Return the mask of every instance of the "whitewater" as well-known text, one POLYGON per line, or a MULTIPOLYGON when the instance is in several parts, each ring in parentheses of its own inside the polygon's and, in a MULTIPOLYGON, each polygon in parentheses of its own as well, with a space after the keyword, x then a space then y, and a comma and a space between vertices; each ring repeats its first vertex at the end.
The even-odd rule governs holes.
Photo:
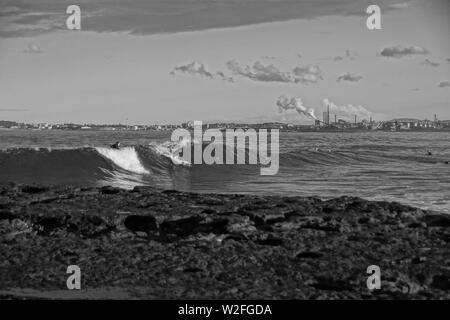
POLYGON ((148 131, 138 132, 87 132, 4 130, 0 133, 0 183, 33 183, 59 185, 96 186, 110 185, 130 189, 138 185, 197 192, 234 193, 292 196, 316 196, 322 198, 330 198, 342 196, 357 196, 372 200, 396 201, 418 207, 450 213, 450 158, 450 132, 365 132, 343 133, 308 133, 280 132, 280 168, 278 174, 271 176, 260 176, 258 165, 190 165, 172 152, 182 147, 170 141, 171 132, 148 131), (113 141, 121 141, 123 148, 117 151, 108 147, 113 141), (429 149, 433 156, 428 155, 429 149))

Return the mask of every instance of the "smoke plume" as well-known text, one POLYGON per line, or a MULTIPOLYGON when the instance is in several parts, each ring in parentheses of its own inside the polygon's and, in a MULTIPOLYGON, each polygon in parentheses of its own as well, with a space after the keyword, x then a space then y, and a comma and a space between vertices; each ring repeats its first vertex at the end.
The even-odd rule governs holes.
POLYGON ((308 108, 304 106, 301 99, 300 98, 296 98, 294 97, 290 98, 285 95, 281 95, 278 99, 276 103, 279 109, 280 113, 287 110, 296 110, 300 115, 304 115, 312 119, 317 120, 317 118, 314 113, 314 109, 312 108, 308 108))
POLYGON ((337 115, 340 119, 352 121, 356 115, 358 119, 362 120, 363 119, 368 119, 374 114, 361 106, 354 106, 350 104, 343 106, 338 106, 334 103, 327 99, 323 99, 323 104, 326 109, 329 105, 330 115, 337 115))

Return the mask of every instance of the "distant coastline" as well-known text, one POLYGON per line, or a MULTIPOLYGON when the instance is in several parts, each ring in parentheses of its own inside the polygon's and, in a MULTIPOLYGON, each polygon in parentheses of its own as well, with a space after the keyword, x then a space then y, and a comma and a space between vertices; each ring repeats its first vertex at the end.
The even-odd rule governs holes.
MULTIPOLYGON (((350 122, 341 120, 333 122, 325 123, 321 121, 316 121, 315 125, 302 125, 278 122, 250 123, 227 122, 209 123, 204 124, 205 129, 215 128, 220 130, 233 129, 277 129, 281 131, 304 132, 346 132, 369 131, 438 131, 450 132, 450 120, 421 120, 415 119, 403 118, 386 121, 374 121, 350 122)), ((13 121, 4 121, 0 120, 0 130, 10 129, 35 130, 102 131, 144 131, 148 130, 159 131, 173 130, 179 128, 192 128, 192 122, 186 122, 179 124, 159 124, 139 125, 135 124, 131 125, 125 124, 82 124, 66 123, 62 124, 40 123, 21 123, 13 121)))

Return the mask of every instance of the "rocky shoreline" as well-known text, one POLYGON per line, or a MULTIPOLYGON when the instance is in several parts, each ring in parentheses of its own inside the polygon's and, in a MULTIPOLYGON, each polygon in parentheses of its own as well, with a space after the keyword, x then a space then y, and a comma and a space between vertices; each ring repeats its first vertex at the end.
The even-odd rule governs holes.
POLYGON ((270 197, 230 194, 198 194, 142 187, 126 190, 109 187, 98 188, 48 187, 11 184, 0 186, 0 298, 94 298, 143 299, 450 299, 450 216, 389 202, 375 202, 353 197, 343 197, 325 201, 310 197, 270 197), (73 264, 79 265, 82 275, 82 290, 66 290, 66 267, 73 264), (381 290, 367 290, 367 268, 372 264, 381 268, 381 290))

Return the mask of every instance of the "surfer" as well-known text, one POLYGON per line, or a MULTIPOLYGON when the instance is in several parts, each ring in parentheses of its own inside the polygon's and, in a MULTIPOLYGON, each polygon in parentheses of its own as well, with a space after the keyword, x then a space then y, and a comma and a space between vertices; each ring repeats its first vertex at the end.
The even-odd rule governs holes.
POLYGON ((116 142, 110 146, 110 148, 115 149, 120 149, 120 142, 118 141, 116 142))
POLYGON ((429 149, 427 152, 429 156, 432 156, 432 153, 429 149))

